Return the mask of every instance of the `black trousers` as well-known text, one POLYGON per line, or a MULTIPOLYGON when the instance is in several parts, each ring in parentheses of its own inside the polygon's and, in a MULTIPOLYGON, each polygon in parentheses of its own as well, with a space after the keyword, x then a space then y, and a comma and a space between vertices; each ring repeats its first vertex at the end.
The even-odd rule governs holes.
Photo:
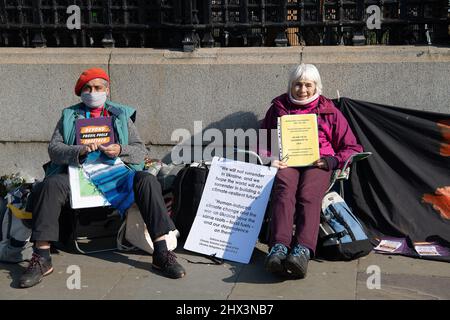
MULTIPOLYGON (((63 207, 68 206, 70 202, 70 188, 69 177, 67 173, 63 173, 47 177, 44 181, 33 189, 32 196, 32 219, 33 223, 31 241, 58 241, 59 237, 59 218, 62 211, 63 207)), ((133 185, 134 191, 135 201, 138 206, 151 238, 155 239, 175 229, 175 225, 169 216, 163 198, 160 184, 154 176, 146 172, 136 172, 133 185)))

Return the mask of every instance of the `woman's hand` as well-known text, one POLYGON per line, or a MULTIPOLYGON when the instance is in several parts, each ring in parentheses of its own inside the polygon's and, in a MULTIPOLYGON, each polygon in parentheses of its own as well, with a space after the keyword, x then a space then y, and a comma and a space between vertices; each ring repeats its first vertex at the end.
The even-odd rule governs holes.
POLYGON ((102 145, 99 145, 99 150, 103 152, 105 154, 110 158, 115 158, 119 156, 121 149, 120 145, 118 144, 112 144, 106 147, 102 145))
POLYGON ((274 160, 271 162, 271 166, 277 168, 281 170, 282 169, 284 169, 288 167, 287 165, 288 164, 284 162, 279 160, 274 160))
POLYGON ((323 159, 316 160, 313 164, 313 166, 315 166, 321 169, 328 170, 329 170, 327 161, 326 160, 322 158, 323 159))

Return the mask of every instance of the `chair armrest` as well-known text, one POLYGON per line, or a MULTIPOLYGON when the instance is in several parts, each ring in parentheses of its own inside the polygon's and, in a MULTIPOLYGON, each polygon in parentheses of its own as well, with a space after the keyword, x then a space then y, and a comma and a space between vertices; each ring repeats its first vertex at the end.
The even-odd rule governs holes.
POLYGON ((242 149, 234 148, 234 151, 237 153, 242 153, 250 155, 256 158, 258 162, 259 165, 263 165, 263 162, 260 156, 255 152, 250 150, 246 150, 242 149))
POLYGON ((372 152, 363 152, 359 153, 356 153, 351 155, 346 161, 341 171, 346 171, 349 166, 354 162, 356 162, 367 158, 372 155, 372 152))
POLYGON ((331 176, 330 183, 330 184, 326 192, 329 192, 332 188, 338 179, 339 180, 348 180, 350 173, 350 167, 352 163, 365 159, 372 155, 372 153, 370 152, 362 152, 360 153, 356 153, 350 156, 346 161, 342 169, 338 169, 334 170, 331 176))

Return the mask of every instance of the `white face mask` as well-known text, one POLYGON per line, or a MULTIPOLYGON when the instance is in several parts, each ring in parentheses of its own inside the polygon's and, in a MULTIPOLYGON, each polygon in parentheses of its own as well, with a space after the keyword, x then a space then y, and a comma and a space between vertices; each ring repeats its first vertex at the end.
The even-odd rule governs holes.
POLYGON ((86 92, 81 94, 81 99, 84 104, 88 107, 94 109, 102 106, 106 103, 107 96, 106 92, 98 92, 90 93, 86 92))

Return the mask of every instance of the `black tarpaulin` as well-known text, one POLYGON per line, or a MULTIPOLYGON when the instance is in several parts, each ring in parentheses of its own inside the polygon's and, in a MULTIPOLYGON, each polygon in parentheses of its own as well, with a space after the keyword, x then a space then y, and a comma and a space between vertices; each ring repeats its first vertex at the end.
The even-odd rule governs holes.
POLYGON ((377 104, 345 98, 341 98, 337 104, 347 119, 364 150, 372 152, 372 156, 357 163, 351 175, 352 206, 355 213, 373 236, 409 237, 413 241, 442 241, 448 245, 450 241, 450 114, 435 113, 377 104))

